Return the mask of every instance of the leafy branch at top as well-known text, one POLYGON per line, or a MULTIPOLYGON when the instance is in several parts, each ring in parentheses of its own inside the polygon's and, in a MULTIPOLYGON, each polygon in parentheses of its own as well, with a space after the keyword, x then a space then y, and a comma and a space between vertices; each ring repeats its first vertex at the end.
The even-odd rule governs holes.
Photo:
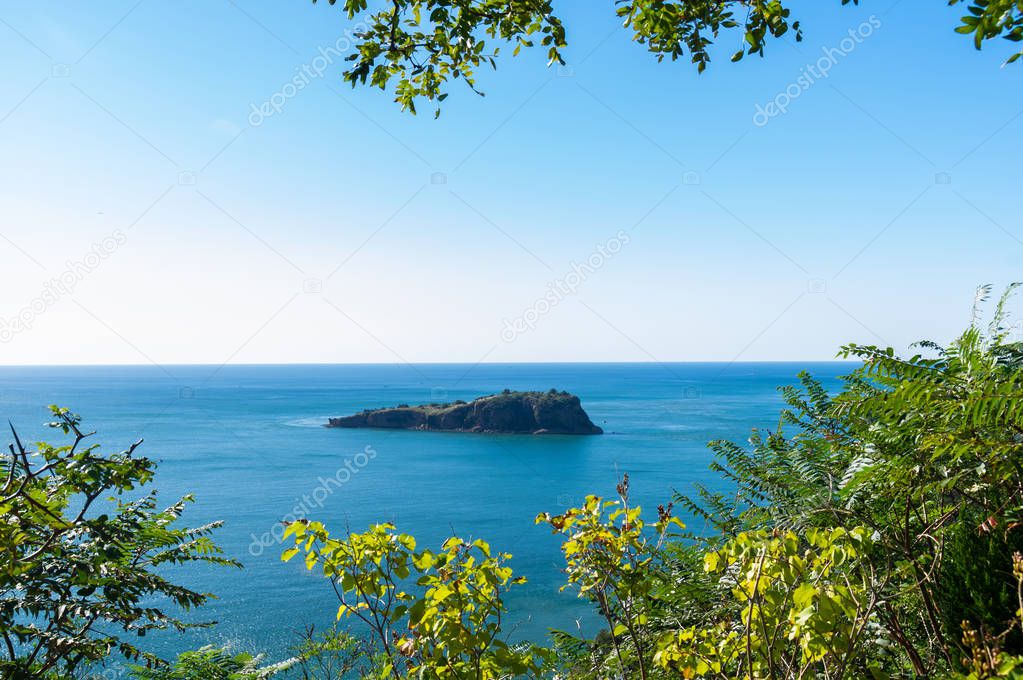
MULTIPOLYGON (((448 96, 448 81, 461 80, 472 92, 483 95, 476 82, 479 67, 495 68, 503 49, 517 56, 523 48, 544 48, 547 65, 563 64, 568 33, 551 0, 379 0, 371 10, 369 0, 327 0, 332 6, 339 2, 348 19, 355 22, 353 49, 342 77, 353 86, 366 84, 393 92, 398 105, 415 114, 418 100, 424 99, 439 106, 448 96)), ((791 33, 796 41, 803 40, 802 26, 782 0, 615 0, 615 12, 632 38, 660 60, 688 57, 701 73, 711 61, 714 46, 724 33, 737 32, 740 46, 730 54, 733 62, 750 53, 763 57, 767 43, 791 33)), ((949 0, 950 5, 965 4, 967 12, 956 31, 973 35, 978 50, 987 41, 999 36, 1016 43, 1023 41, 1023 4, 1016 0, 949 0)), ((840 5, 857 5, 860 0, 840 0, 840 5)), ((1007 61, 1016 61, 1023 52, 1017 51, 1007 61)))

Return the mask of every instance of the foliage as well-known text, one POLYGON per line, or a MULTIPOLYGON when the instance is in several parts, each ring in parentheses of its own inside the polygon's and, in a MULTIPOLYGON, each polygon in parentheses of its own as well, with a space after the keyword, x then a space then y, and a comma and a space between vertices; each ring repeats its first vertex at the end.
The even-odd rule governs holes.
POLYGON ((1020 606, 1016 590, 1016 580, 1013 574, 1013 554, 1023 550, 1023 532, 979 531, 983 519, 977 513, 968 513, 948 530, 939 580, 942 586, 936 597, 946 636, 954 640, 962 635, 962 620, 970 621, 972 626, 985 631, 1008 631, 999 641, 1000 650, 1016 654, 1023 653, 1023 630, 1012 624, 1020 606))
POLYGON ((583 507, 570 509, 557 517, 545 512, 537 517, 536 522, 550 525, 555 532, 568 537, 562 547, 567 563, 567 583, 562 589, 575 586, 581 597, 586 597, 595 603, 600 614, 607 623, 619 671, 624 677, 634 672, 642 679, 648 676, 649 641, 644 633, 649 620, 650 608, 658 578, 656 560, 658 545, 667 535, 668 529, 673 525, 684 528, 681 522, 670 515, 670 509, 659 508, 659 518, 655 526, 656 542, 646 535, 640 507, 630 507, 628 498, 629 480, 626 474, 617 488, 619 501, 607 501, 592 495, 587 497, 583 507))
POLYGON ((152 630, 171 628, 180 630, 197 625, 183 622, 161 608, 165 600, 185 611, 204 604, 211 595, 179 586, 165 577, 166 567, 195 561, 236 567, 236 562, 225 558, 210 537, 218 522, 191 529, 174 527, 190 497, 186 497, 162 511, 157 509, 155 492, 132 499, 125 497, 150 481, 156 464, 134 454, 142 440, 120 453, 104 455, 96 445, 84 445, 91 434, 80 430, 80 417, 54 405, 52 426, 74 439, 69 445, 57 446, 41 443, 29 451, 15 432, 9 455, 0 459, 0 563, 0 632, 3 638, 0 667, 5 677, 67 676, 89 663, 114 653, 152 663, 160 661, 137 646, 136 640, 152 630))
MULTIPOLYGON (((1023 5, 1016 0, 972 0, 967 7, 968 14, 962 17, 962 24, 956 30, 960 33, 973 35, 975 48, 979 50, 985 41, 999 36, 1016 43, 1023 41, 1023 5)), ((1023 49, 1010 56, 1006 63, 1011 63, 1023 56, 1023 49)), ((964 0, 949 0, 951 5, 960 4, 964 0)))
MULTIPOLYGON (((514 55, 537 45, 544 49, 548 65, 564 63, 564 50, 568 46, 565 26, 556 13, 553 0, 390 0, 371 10, 368 0, 340 0, 347 18, 355 22, 354 45, 342 78, 353 86, 369 84, 384 90, 391 88, 402 109, 415 113, 417 100, 424 99, 439 106, 448 95, 447 85, 450 80, 462 80, 473 93, 483 94, 477 87, 477 71, 481 66, 495 68, 503 47, 514 55)), ((746 54, 764 55, 767 42, 792 32, 796 41, 802 41, 802 29, 783 0, 614 0, 615 12, 634 41, 644 46, 660 61, 667 57, 674 61, 686 55, 701 73, 711 61, 714 44, 724 34, 736 33, 741 45, 730 57, 737 62, 746 54)), ((973 35, 978 50, 985 41, 1001 36, 1016 43, 1023 39, 1023 6, 1016 0, 949 0, 949 4, 967 3, 967 13, 957 31, 973 35)), ((858 0, 841 0, 841 5, 858 4, 858 0)), ((1019 59, 1018 51, 1008 61, 1019 59)))
POLYGON ((792 532, 743 532, 717 550, 706 553, 706 570, 716 575, 731 592, 736 607, 719 607, 721 618, 710 625, 686 627, 662 639, 654 659, 658 665, 680 672, 683 677, 737 678, 742 677, 862 677, 864 668, 855 669, 863 634, 876 605, 871 590, 873 574, 862 558, 871 547, 869 532, 861 527, 848 531, 840 528, 829 530, 810 529, 803 538, 792 532))
MULTIPOLYGON (((744 45, 732 55, 732 61, 739 61, 745 53, 763 56, 766 37, 779 38, 793 28, 796 41, 803 40, 799 22, 790 20, 790 10, 777 1, 751 2, 723 2, 712 0, 692 0, 668 3, 657 0, 617 0, 617 14, 634 33, 633 38, 637 43, 647 45, 649 51, 657 55, 659 62, 669 55, 673 61, 684 55, 687 49, 699 72, 703 72, 710 60, 709 48, 723 29, 742 29, 744 45)), ((842 0, 843 6, 851 0, 842 0)))
POLYGON ((525 47, 533 47, 535 35, 547 50, 549 63, 563 63, 559 50, 566 45, 564 29, 559 19, 554 15, 550 0, 393 0, 387 8, 369 13, 367 0, 343 0, 343 8, 349 18, 362 17, 354 53, 348 59, 353 63, 344 74, 344 79, 354 85, 368 83, 385 90, 393 77, 397 79, 394 101, 415 114, 417 98, 440 102, 448 95, 441 88, 450 79, 460 79, 475 92, 475 70, 482 64, 495 66, 501 43, 514 44, 513 55, 525 47))
POLYGON ((285 561, 303 552, 307 569, 319 567, 331 583, 339 600, 338 617, 354 617, 367 628, 382 654, 375 675, 382 678, 403 676, 497 678, 538 672, 541 650, 512 647, 501 639, 501 618, 505 611, 504 595, 511 586, 524 583, 506 564, 511 556, 505 553, 492 554, 489 545, 480 539, 469 543, 455 536, 446 540, 439 551, 417 550, 414 537, 398 533, 392 524, 377 524, 364 533, 352 533, 342 540, 332 538, 321 523, 300 521, 289 525, 286 534, 293 537, 297 546, 284 552, 285 561))
POLYGON ((734 536, 741 529, 777 528, 794 529, 834 524, 833 518, 855 494, 845 483, 851 475, 871 461, 870 455, 856 451, 856 440, 847 423, 835 416, 832 397, 806 372, 798 374, 799 387, 787 386, 780 390, 788 407, 780 415, 778 430, 771 432, 753 431, 746 448, 735 443, 721 440, 709 442, 715 458, 710 467, 731 487, 729 492, 712 491, 697 483, 695 496, 677 495, 675 501, 704 522, 713 533, 700 537, 711 543, 734 536), (795 430, 791 437, 784 434, 786 426, 795 430), (848 497, 842 498, 844 488, 848 497))
POLYGON ((262 656, 253 656, 246 653, 232 654, 225 649, 207 646, 180 654, 175 662, 154 667, 132 666, 128 669, 128 676, 137 680, 263 680, 277 675, 304 680, 339 680, 352 677, 361 677, 369 651, 358 639, 334 627, 319 634, 310 626, 301 632, 298 644, 293 649, 293 655, 278 664, 262 665, 262 656))
POLYGON ((959 680, 982 680, 995 679, 1020 680, 1023 676, 1023 656, 1006 653, 1002 647, 1002 642, 1010 632, 1018 632, 1023 626, 1023 554, 1016 552, 1012 558, 1012 565, 1016 602, 1018 606, 1015 618, 1007 629, 1001 633, 993 633, 985 629, 978 630, 966 621, 962 623, 963 635, 963 644, 967 651, 962 671, 954 675, 959 680))
MULTIPOLYGON (((945 348, 931 341, 920 344, 931 356, 898 357, 890 348, 850 345, 843 349, 844 356, 861 359, 863 364, 846 378, 843 390, 833 398, 808 376, 801 376, 801 388, 784 391, 788 407, 776 432, 754 433, 747 448, 721 441, 712 445, 719 457, 715 467, 734 485, 734 496, 698 489, 696 497, 679 499, 719 533, 705 540, 712 548, 746 530, 792 530, 806 537, 818 527, 869 528, 876 547, 868 562, 874 576, 860 591, 876 601, 871 628, 874 639, 863 653, 862 664, 880 663, 890 672, 930 675, 954 672, 970 655, 970 642, 958 639, 963 617, 972 617, 967 626, 985 640, 991 635, 1003 657, 1018 635, 1012 579, 1008 577, 1010 546, 1021 540, 1014 532, 1023 504, 1023 477, 1019 463, 1023 445, 1023 364, 1019 343, 1010 342, 1004 309, 1015 285, 1006 290, 986 328, 980 322, 979 303, 971 327, 945 348), (998 597, 987 607, 959 608, 955 603, 987 594, 998 597), (782 430, 794 426, 791 436, 782 430)), ((977 303, 985 302, 990 289, 982 288, 977 303)))
MULTIPOLYGON (((553 388, 546 392, 534 391, 513 391, 506 388, 499 393, 475 398, 473 402, 485 402, 489 405, 510 408, 519 407, 523 402, 528 400, 537 411, 552 411, 565 410, 579 406, 579 398, 565 391, 559 391, 553 388)), ((399 404, 395 408, 411 408, 425 413, 432 416, 438 416, 458 410, 457 407, 466 405, 465 400, 458 400, 447 403, 430 403, 411 407, 407 404, 399 404)))
POLYGON ((130 669, 129 676, 137 680, 260 680, 278 672, 282 668, 276 667, 259 669, 259 659, 247 654, 231 655, 224 650, 211 647, 203 647, 198 650, 185 652, 179 655, 175 663, 168 667, 150 668, 136 666, 130 669))
POLYGON ((318 635, 313 627, 309 626, 302 633, 300 641, 296 648, 292 663, 288 664, 289 668, 294 667, 295 675, 303 680, 338 680, 356 674, 360 675, 366 664, 365 660, 372 657, 372 653, 363 642, 348 633, 337 628, 332 628, 318 635))

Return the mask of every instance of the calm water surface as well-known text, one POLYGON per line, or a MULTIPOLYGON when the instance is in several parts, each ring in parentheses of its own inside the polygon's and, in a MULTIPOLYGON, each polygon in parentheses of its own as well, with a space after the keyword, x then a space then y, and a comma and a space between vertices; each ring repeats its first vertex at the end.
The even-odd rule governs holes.
POLYGON ((55 441, 57 433, 44 428, 47 404, 58 403, 79 412, 107 451, 119 450, 143 436, 142 453, 160 461, 156 486, 166 504, 189 492, 198 498, 185 517, 192 526, 220 518, 227 523, 217 536, 228 554, 244 562, 244 570, 178 569, 179 580, 219 596, 199 616, 220 621, 216 629, 157 637, 150 643, 165 656, 203 644, 223 644, 280 658, 304 625, 330 626, 338 604, 328 584, 296 562, 282 565, 274 535, 282 517, 298 513, 325 522, 337 532, 386 520, 417 536, 420 546, 437 545, 450 534, 487 539, 495 549, 512 552, 515 571, 530 580, 509 603, 517 637, 542 638, 547 628, 591 629, 590 609, 568 592, 559 594, 561 562, 558 539, 532 521, 539 511, 560 511, 592 493, 611 495, 619 473, 629 472, 636 500, 650 509, 698 481, 714 487, 718 480, 708 471, 707 441, 721 437, 743 442, 752 427, 776 428, 781 403, 776 387, 793 383, 804 368, 833 387, 851 364, 835 363, 637 364, 228 366, 0 368, 0 405, 24 439, 55 441), (545 390, 553 387, 578 394, 590 416, 608 434, 594 437, 543 437, 332 429, 321 427, 328 417, 376 407, 471 398, 503 390, 545 390))

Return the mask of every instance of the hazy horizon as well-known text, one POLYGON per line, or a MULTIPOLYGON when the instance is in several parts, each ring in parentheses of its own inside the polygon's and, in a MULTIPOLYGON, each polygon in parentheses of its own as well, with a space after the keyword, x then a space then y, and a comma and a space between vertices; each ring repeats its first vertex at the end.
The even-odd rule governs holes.
POLYGON ((119 363, 83 363, 75 364, 67 363, 29 364, 0 364, 0 368, 45 368, 144 367, 158 369, 162 367, 229 367, 348 366, 468 366, 485 365, 494 366, 517 365, 672 365, 699 364, 724 364, 728 365, 755 364, 858 364, 863 362, 848 359, 792 360, 741 360, 727 360, 631 361, 514 361, 498 362, 494 361, 470 362, 302 362, 210 363, 164 363, 156 365, 149 362, 119 363))

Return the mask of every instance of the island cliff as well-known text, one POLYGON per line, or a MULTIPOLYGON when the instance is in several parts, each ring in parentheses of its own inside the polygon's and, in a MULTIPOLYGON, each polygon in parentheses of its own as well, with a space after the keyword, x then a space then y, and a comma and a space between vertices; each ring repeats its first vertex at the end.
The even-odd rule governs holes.
POLYGON ((390 408, 366 410, 353 415, 329 419, 326 427, 403 429, 487 433, 555 434, 589 435, 602 434, 603 430, 592 422, 582 407, 579 398, 566 392, 558 392, 552 389, 548 392, 512 392, 506 389, 503 393, 477 398, 470 402, 458 401, 446 404, 431 404, 416 406, 401 405, 390 408))

